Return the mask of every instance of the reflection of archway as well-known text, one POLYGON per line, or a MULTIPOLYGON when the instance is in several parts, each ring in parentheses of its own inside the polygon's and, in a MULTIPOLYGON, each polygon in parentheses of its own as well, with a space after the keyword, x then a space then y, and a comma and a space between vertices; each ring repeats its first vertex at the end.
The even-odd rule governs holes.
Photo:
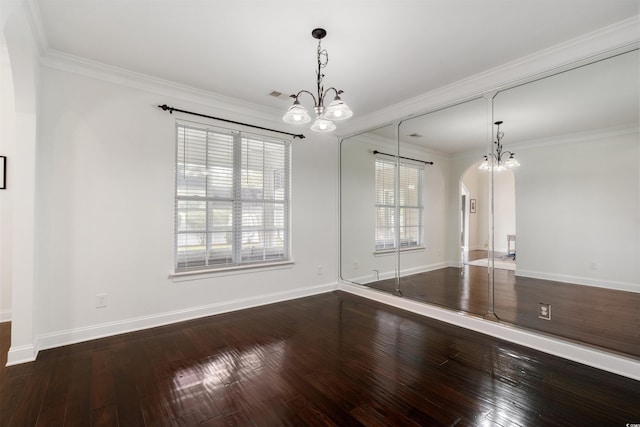
MULTIPOLYGON (((466 229, 460 232, 465 232, 468 243, 466 247, 466 253, 463 253, 463 262, 467 263, 469 259, 487 257, 490 240, 489 228, 491 208, 490 177, 488 173, 477 169, 481 162, 479 161, 467 169, 463 174, 460 180, 460 196, 462 201, 463 187, 467 190, 466 205, 462 209, 468 213, 465 221, 461 221, 461 227, 465 225, 466 229)), ((507 255, 508 249, 507 235, 516 235, 516 224, 515 217, 516 213, 515 200, 515 177, 511 169, 494 174, 494 215, 495 251, 497 256, 507 255)))
POLYGON ((34 313, 35 234, 36 138, 37 85, 39 78, 39 53, 22 2, 10 2, 0 15, 0 29, 4 35, 12 73, 15 114, 14 128, 15 132, 14 144, 12 157, 7 159, 8 171, 7 186, 11 188, 12 196, 10 212, 12 237, 7 246, 11 254, 11 347, 7 356, 7 365, 33 360, 36 355, 34 313))

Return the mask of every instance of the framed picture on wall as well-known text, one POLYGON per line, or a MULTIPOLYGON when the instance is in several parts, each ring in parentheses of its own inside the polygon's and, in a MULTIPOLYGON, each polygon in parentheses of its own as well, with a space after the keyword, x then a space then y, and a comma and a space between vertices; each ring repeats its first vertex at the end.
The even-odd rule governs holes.
POLYGON ((476 213, 476 199, 470 199, 470 213, 476 213))
POLYGON ((6 189, 6 156, 0 156, 0 189, 6 189))

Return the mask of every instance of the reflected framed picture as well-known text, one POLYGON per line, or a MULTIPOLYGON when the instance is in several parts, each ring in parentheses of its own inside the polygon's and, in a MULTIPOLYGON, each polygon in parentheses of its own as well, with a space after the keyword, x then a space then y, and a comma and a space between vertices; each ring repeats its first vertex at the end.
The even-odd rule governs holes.
POLYGON ((0 156, 0 189, 6 189, 6 156, 0 156))
POLYGON ((470 199, 470 213, 476 213, 476 199, 470 199))

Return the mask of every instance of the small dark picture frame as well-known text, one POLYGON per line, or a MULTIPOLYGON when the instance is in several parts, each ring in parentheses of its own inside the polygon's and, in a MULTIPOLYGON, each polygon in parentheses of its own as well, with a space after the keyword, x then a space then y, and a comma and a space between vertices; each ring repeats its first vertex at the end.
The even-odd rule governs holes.
POLYGON ((6 165, 6 156, 0 156, 0 189, 6 189, 6 178, 7 174, 6 165))
POLYGON ((470 199, 470 213, 476 213, 476 199, 470 199))

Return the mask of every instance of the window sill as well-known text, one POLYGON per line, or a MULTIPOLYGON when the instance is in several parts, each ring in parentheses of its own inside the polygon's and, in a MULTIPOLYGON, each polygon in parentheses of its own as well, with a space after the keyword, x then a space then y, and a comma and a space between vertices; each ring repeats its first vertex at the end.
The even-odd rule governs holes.
POLYGON ((173 272, 169 274, 169 278, 173 280, 173 282, 179 282, 197 280, 233 275, 245 274, 273 270, 292 268, 295 263, 293 260, 270 263, 265 263, 244 265, 240 266, 226 267, 214 269, 195 270, 182 272, 173 272))
MULTIPOLYGON (((374 256, 383 256, 397 253, 396 249, 387 249, 385 250, 380 250, 374 251, 374 256)), ((404 248, 400 249, 400 252, 402 252, 422 251, 426 249, 426 247, 422 246, 416 246, 414 247, 404 248)))

